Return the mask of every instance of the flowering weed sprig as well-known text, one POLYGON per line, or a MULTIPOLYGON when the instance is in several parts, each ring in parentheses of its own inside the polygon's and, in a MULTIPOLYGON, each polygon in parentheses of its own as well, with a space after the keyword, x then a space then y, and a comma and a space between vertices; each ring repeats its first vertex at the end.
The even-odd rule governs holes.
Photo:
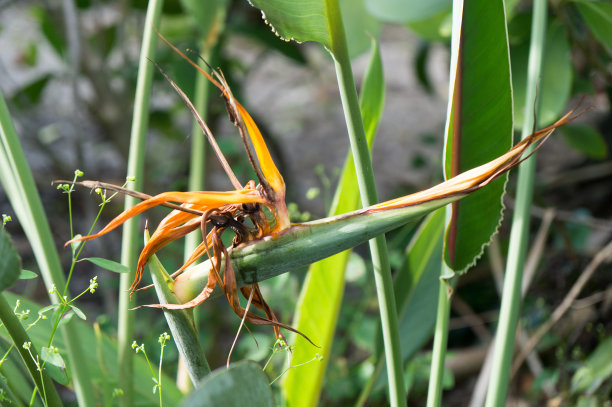
POLYGON ((144 344, 145 343, 138 345, 137 341, 133 341, 131 348, 137 353, 142 352, 148 365, 152 375, 152 378, 155 384, 152 390, 154 394, 159 390, 159 399, 160 407, 162 407, 163 403, 162 396, 162 384, 161 380, 162 376, 162 370, 163 356, 164 350, 166 343, 171 337, 166 331, 159 336, 158 341, 161 347, 159 364, 158 367, 158 371, 156 372, 151 363, 147 355, 144 344))
POLYGON ((2 214, 2 228, 3 230, 8 222, 12 221, 12 219, 10 215, 2 214))

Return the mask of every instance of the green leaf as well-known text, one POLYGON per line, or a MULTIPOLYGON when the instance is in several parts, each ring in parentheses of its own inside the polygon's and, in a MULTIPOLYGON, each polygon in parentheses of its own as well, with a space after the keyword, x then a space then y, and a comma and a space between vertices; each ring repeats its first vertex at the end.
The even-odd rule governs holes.
POLYGON ((84 258, 79 261, 88 261, 102 268, 113 272, 120 273, 129 273, 129 268, 126 266, 120 263, 107 259, 95 257, 91 257, 87 258, 84 258))
POLYGON ((9 234, 4 229, 0 229, 0 292, 10 287, 19 279, 21 267, 21 260, 11 241, 9 234))
MULTIPOLYGON (((70 244, 73 255, 75 255, 78 249, 78 247, 85 243, 81 241, 74 241, 70 244)), ((73 238, 73 239, 77 239, 82 237, 81 234, 76 234, 73 238)))
POLYGON ((577 7, 588 26, 595 36, 607 49, 609 53, 612 53, 612 3, 601 1, 586 1, 582 0, 577 2, 577 7))
POLYGON ((416 0, 365 0, 368 11, 373 15, 385 21, 396 23, 402 23, 425 20, 430 18, 446 10, 449 10, 451 6, 451 0, 430 0, 426 1, 416 0))
POLYGON ((19 279, 23 279, 21 280, 28 279, 33 279, 38 277, 38 275, 36 273, 29 270, 21 270, 19 275, 19 279))
POLYGON ((222 367, 214 371, 201 381, 195 390, 180 406, 184 407, 272 407, 276 406, 269 383, 269 379, 256 363, 249 361, 243 361, 232 365, 228 368, 222 367))
POLYGON ((413 31, 422 38, 428 41, 439 41, 448 40, 451 34, 452 18, 451 8, 449 3, 449 8, 442 11, 424 20, 413 21, 406 24, 408 28, 413 31))
POLYGON ((202 34, 208 34, 217 17, 219 11, 226 9, 229 3, 229 0, 180 0, 181 5, 185 10, 186 14, 190 16, 194 25, 195 25, 202 34))
MULTIPOLYGON (((557 20, 551 20, 547 27, 541 79, 537 87, 537 97, 539 101, 539 115, 537 119, 537 126, 542 127, 550 124, 558 119, 562 114, 570 98, 573 74, 569 43, 563 25, 557 20)), ((524 109, 526 97, 527 75, 527 65, 529 49, 529 45, 526 41, 521 44, 511 48, 513 93, 515 118, 514 128, 521 130, 524 120, 524 109)))
POLYGON ((51 74, 47 74, 40 77, 30 82, 25 85, 17 92, 10 99, 18 106, 22 108, 28 107, 28 105, 35 104, 39 102, 43 92, 49 82, 51 78, 51 74))
POLYGON ((590 158, 598 160, 601 160, 606 158, 608 154, 607 145, 601 134, 591 126, 582 124, 571 124, 560 128, 566 142, 573 148, 590 158))
POLYGON ((66 365, 64 360, 59 352, 55 349, 51 349, 47 347, 41 347, 41 358, 45 363, 45 368, 50 377, 57 382, 63 385, 68 385, 69 381, 66 369, 66 365))
POLYGON ((250 0, 251 4, 262 10, 262 16, 266 22, 278 36, 285 40, 294 40, 299 42, 312 41, 320 43, 331 50, 331 37, 328 25, 328 16, 327 1, 321 0, 308 0, 297 2, 289 0, 250 0))
POLYGON ((357 57, 370 49, 372 37, 377 38, 381 29, 381 25, 379 21, 367 12, 363 1, 347 0, 340 0, 340 5, 346 36, 349 39, 348 44, 348 50, 351 58, 357 57))
POLYGON ((592 354, 588 357, 583 366, 578 369, 572 378, 572 393, 581 393, 586 391, 587 394, 594 394, 604 381, 608 379, 612 376, 612 363, 609 362, 612 360, 612 337, 608 337, 602 342, 598 346, 592 354))
POLYGON ((437 303, 436 295, 439 283, 440 261, 443 245, 443 234, 445 219, 445 210, 438 210, 426 218, 408 247, 406 259, 394 280, 394 290, 397 301, 398 313, 400 324, 400 335, 403 361, 411 357, 430 336, 434 326, 437 303))
POLYGON ((31 11, 34 18, 38 20, 42 31, 46 39, 60 56, 63 57, 66 46, 66 40, 60 27, 51 17, 50 13, 42 7, 36 6, 31 8, 31 11))
POLYGON ((71 305, 69 306, 76 316, 77 315, 80 319, 84 320, 87 320, 87 318, 83 311, 81 310, 77 307, 73 305, 71 305))
MULTIPOLYGON (((506 24, 503 1, 466 1, 463 11, 461 60, 462 64, 453 94, 451 119, 447 128, 445 172, 447 178, 453 176, 451 169, 454 163, 458 168, 458 174, 491 160, 507 151, 512 144, 512 96, 506 24)), ((486 187, 476 192, 453 206, 453 216, 457 228, 448 230, 445 242, 445 262, 456 271, 464 271, 480 257, 485 246, 498 228, 502 218, 502 197, 507 176, 503 176, 486 187)))
MULTIPOLYGON (((294 324, 296 328, 310 337, 322 349, 315 349, 300 336, 296 336, 296 346, 292 356, 292 365, 309 361, 317 351, 324 357, 320 363, 310 363, 289 371, 283 385, 283 390, 289 403, 293 405, 309 406, 316 405, 319 396, 336 325, 344 287, 345 269, 351 251, 346 251, 313 264, 309 269, 296 309, 294 324), (325 295, 320 295, 323 288, 325 295)), ((370 63, 364 79, 361 95, 361 109, 369 145, 372 146, 384 104, 385 91, 381 56, 376 41, 372 40, 372 47, 370 63)), ((348 155, 329 215, 336 215, 354 210, 359 207, 359 195, 355 186, 357 182, 352 156, 348 155)))

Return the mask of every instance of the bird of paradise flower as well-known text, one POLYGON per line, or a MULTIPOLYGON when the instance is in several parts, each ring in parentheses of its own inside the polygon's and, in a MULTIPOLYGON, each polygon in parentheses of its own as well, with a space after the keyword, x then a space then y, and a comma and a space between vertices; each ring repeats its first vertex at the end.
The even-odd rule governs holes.
POLYGON ((142 278, 144 267, 152 256, 166 245, 198 229, 202 232, 203 240, 183 265, 170 276, 174 279, 206 254, 209 258, 206 282, 200 293, 182 304, 151 304, 146 306, 170 309, 183 309, 195 307, 209 298, 217 285, 221 288, 234 312, 244 320, 255 324, 272 325, 277 338, 282 338, 279 327, 304 335, 291 327, 280 322, 265 301, 256 281, 237 281, 236 269, 269 269, 271 275, 279 269, 286 270, 314 262, 352 247, 379 234, 420 218, 433 210, 460 199, 481 188, 516 166, 523 160, 529 147, 541 143, 558 127, 570 122, 584 112, 575 113, 575 108, 552 125, 533 133, 497 159, 461 174, 429 189, 335 217, 302 224, 291 224, 285 200, 286 185, 267 148, 261 133, 250 115, 234 96, 222 74, 209 66, 212 74, 208 73, 161 36, 163 41, 193 66, 221 91, 230 119, 238 129, 251 165, 255 172, 259 184, 251 180, 242 186, 217 144, 210 130, 186 95, 158 65, 158 68, 188 106, 208 140, 235 189, 230 191, 216 191, 166 192, 153 196, 98 181, 84 181, 75 183, 90 188, 101 188, 120 192, 140 198, 142 202, 123 212, 96 234, 75 238, 67 243, 90 240, 106 234, 133 217, 155 206, 165 206, 173 209, 159 224, 142 250, 137 264, 136 277, 130 289, 136 290, 142 278), (265 318, 242 307, 238 297, 238 290, 256 307, 265 312, 265 318), (287 256, 287 247, 302 241, 307 241, 298 255, 287 256), (220 238, 228 229, 234 232, 232 247, 228 249, 220 238))

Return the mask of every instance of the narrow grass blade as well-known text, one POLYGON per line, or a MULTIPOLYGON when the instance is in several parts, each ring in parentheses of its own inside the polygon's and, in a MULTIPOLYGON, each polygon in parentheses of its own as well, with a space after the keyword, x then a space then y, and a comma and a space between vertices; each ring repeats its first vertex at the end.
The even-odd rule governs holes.
MULTIPOLYGON (((144 176, 144 160, 149 111, 150 94, 154 67, 148 60, 154 60, 154 53, 157 37, 154 32, 154 27, 159 26, 161 15, 163 0, 151 0, 148 4, 144 27, 143 37, 141 49, 132 124, 127 172, 128 177, 134 177, 135 181, 129 185, 132 189, 141 190, 144 176)), ((123 274, 120 278, 119 299, 118 345, 119 381, 122 385, 124 394, 120 400, 120 406, 130 407, 133 405, 133 352, 131 345, 133 338, 133 324, 134 314, 128 310, 133 307, 128 291, 134 278, 138 254, 137 248, 140 240, 139 223, 137 217, 125 223, 123 230, 122 244, 121 263, 129 268, 132 272, 123 274)), ((125 209, 132 207, 139 201, 128 195, 125 200, 125 209)))

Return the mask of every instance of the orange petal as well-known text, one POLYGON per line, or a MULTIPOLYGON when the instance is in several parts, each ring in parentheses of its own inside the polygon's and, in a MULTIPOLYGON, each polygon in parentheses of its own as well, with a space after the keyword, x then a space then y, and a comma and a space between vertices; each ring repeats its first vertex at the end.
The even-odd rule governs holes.
POLYGON ((115 218, 97 234, 86 236, 71 240, 67 244, 77 241, 90 240, 106 234, 122 224, 129 219, 155 206, 168 202, 172 202, 187 203, 197 205, 203 210, 217 208, 228 204, 251 203, 262 203, 265 201, 257 190, 249 189, 221 192, 210 192, 206 191, 196 192, 165 192, 144 201, 123 212, 115 218))
POLYGON ((259 164, 263 174, 268 182, 275 192, 282 195, 284 200, 285 184, 283 178, 273 161, 261 133, 250 115, 241 104, 236 101, 236 105, 241 115, 256 153, 259 164))
POLYGON ((553 124, 532 134, 517 144, 505 154, 487 163, 467 171, 440 184, 426 190, 371 206, 368 210, 373 211, 405 207, 453 195, 471 192, 473 189, 482 187, 504 172, 508 171, 519 163, 523 155, 528 148, 539 141, 548 136, 558 127, 563 125, 573 120, 584 112, 583 111, 573 116, 571 115, 575 112, 575 108, 553 124))

